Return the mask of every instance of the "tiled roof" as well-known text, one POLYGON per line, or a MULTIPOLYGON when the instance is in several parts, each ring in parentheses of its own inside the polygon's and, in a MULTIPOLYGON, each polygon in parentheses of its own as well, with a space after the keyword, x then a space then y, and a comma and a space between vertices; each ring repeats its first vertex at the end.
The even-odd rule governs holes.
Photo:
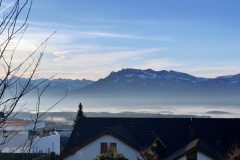
POLYGON ((34 122, 22 122, 10 121, 6 121, 8 122, 3 122, 3 125, 10 126, 25 126, 30 124, 34 124, 34 122))
POLYGON ((115 133, 122 138, 126 140, 130 143, 138 146, 138 148, 145 148, 152 144, 153 140, 157 137, 166 145, 166 149, 161 157, 167 157, 181 148, 192 141, 198 138, 206 142, 210 145, 219 147, 223 151, 229 150, 232 146, 236 144, 240 144, 240 119, 221 119, 199 118, 84 118, 79 120, 79 121, 75 127, 64 150, 65 155, 73 153, 78 149, 82 147, 88 143, 92 138, 97 136, 100 133, 106 130, 110 130, 115 133))
POLYGON ((221 148, 216 147, 218 146, 213 146, 204 141, 199 139, 196 139, 192 141, 178 150, 176 151, 166 158, 163 160, 176 160, 180 158, 185 155, 186 155, 186 153, 194 151, 200 151, 205 153, 206 154, 211 156, 212 158, 217 160, 218 159, 220 160, 223 155, 224 157, 222 150, 221 152, 221 148))
POLYGON ((116 125, 118 126, 112 126, 107 129, 107 132, 108 130, 111 134, 112 133, 121 139, 125 141, 134 146, 136 147, 134 148, 141 149, 137 147, 141 146, 140 145, 138 141, 131 132, 130 132, 124 127, 120 125, 116 125))

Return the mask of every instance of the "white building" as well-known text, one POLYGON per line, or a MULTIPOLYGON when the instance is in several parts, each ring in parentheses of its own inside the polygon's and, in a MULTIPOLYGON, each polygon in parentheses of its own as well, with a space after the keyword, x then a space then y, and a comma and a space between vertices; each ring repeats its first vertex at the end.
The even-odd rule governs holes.
POLYGON ((52 134, 47 135, 43 135, 41 131, 45 128, 45 124, 44 122, 40 122, 36 123, 36 127, 33 122, 20 122, 10 121, 8 122, 4 122, 4 123, 0 128, 0 151, 6 153, 18 153, 29 152, 29 147, 31 153, 46 153, 55 152, 58 156, 60 153, 60 135, 56 132, 52 134), (36 128, 34 133, 33 134, 34 126, 36 128))
POLYGON ((137 160, 137 157, 141 157, 139 151, 135 148, 127 144, 116 137, 112 135, 108 134, 107 134, 99 137, 88 144, 84 146, 78 150, 73 154, 65 158, 65 160, 75 160, 80 159, 89 160, 93 160, 98 155, 101 153, 103 153, 106 151, 110 151, 119 153, 123 153, 125 157, 129 159, 130 160, 137 160))
POLYGON ((158 159, 169 160, 217 160, 224 159, 230 146, 236 144, 240 144, 240 128, 239 130, 240 119, 209 119, 179 118, 83 118, 77 122, 67 143, 63 151, 63 160, 77 160, 81 159, 86 160, 92 160, 102 153, 110 152, 123 154, 128 160, 139 160, 143 159, 142 154, 147 151, 150 151, 156 155, 158 159))

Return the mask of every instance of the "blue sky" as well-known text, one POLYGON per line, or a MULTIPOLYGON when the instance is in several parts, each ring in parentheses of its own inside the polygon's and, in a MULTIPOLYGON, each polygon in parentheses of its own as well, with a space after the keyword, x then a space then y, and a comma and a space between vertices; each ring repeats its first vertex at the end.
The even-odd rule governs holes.
POLYGON ((31 26, 26 34, 24 43, 26 48, 22 47, 22 50, 27 51, 39 43, 53 31, 57 29, 57 32, 49 42, 42 64, 40 72, 40 76, 45 77, 54 74, 58 77, 66 78, 79 79, 85 78, 94 80, 105 77, 112 71, 116 71, 125 68, 133 68, 144 69, 151 68, 157 70, 165 69, 186 72, 197 76, 214 77, 224 75, 240 73, 240 1, 236 0, 157 0, 59 0, 35 0, 29 21, 31 26))

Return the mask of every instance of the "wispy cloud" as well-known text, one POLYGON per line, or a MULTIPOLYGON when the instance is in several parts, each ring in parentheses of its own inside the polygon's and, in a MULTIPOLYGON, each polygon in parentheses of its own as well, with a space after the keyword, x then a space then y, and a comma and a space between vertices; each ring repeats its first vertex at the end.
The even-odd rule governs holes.
POLYGON ((142 39, 143 37, 131 35, 129 34, 118 34, 114 33, 100 32, 76 32, 79 34, 86 37, 86 36, 89 37, 99 37, 112 38, 116 38, 131 39, 142 39))
POLYGON ((108 26, 109 27, 103 27, 102 25, 98 24, 88 24, 88 26, 84 27, 82 26, 80 27, 76 25, 65 24, 53 22, 42 22, 30 21, 30 26, 32 26, 31 28, 39 31, 39 29, 46 32, 50 30, 50 29, 55 30, 56 30, 61 33, 70 35, 74 38, 82 39, 87 38, 106 38, 110 39, 110 38, 115 39, 119 39, 140 40, 148 40, 157 41, 174 42, 177 40, 176 39, 172 37, 165 36, 149 35, 151 34, 146 35, 142 33, 134 34, 126 32, 128 31, 124 31, 118 32, 120 31, 115 31, 112 27, 108 26))
POLYGON ((12 2, 8 4, 2 9, 1 8, 0 14, 4 13, 4 12, 14 4, 14 2, 12 2))
MULTIPOLYGON (((91 50, 83 52, 83 54, 81 50, 74 50, 74 52, 69 51, 63 52, 54 52, 53 55, 55 56, 54 60, 56 65, 60 65, 63 67, 71 66, 77 68, 81 67, 82 69, 86 68, 90 68, 103 66, 107 66, 109 67, 114 65, 117 63, 121 64, 122 63, 128 63, 133 57, 133 59, 137 57, 144 57, 161 51, 161 49, 154 48, 150 49, 134 49, 118 51, 118 49, 112 49, 111 51, 105 52, 103 53, 99 47, 99 51, 93 51, 91 50)), ((106 50, 105 49, 106 46, 102 46, 102 50, 106 50)))
MULTIPOLYGON (((149 58, 147 57, 159 53, 167 48, 154 48, 150 47, 142 48, 126 46, 110 46, 102 44, 101 45, 96 43, 84 45, 74 44, 72 42, 74 39, 74 35, 69 35, 65 33, 58 33, 51 39, 49 41, 45 55, 40 67, 39 77, 48 77, 52 74, 53 75, 57 74, 56 78, 57 77, 74 78, 82 79, 80 78, 97 79, 102 78, 111 72, 111 71, 116 70, 130 66, 131 62, 137 63, 137 59, 149 58)), ((50 34, 44 31, 40 32, 33 31, 31 34, 27 33, 24 37, 19 46, 18 51, 16 55, 16 59, 15 63, 20 62, 23 57, 28 55, 32 51, 50 34)), ((102 34, 104 35, 98 33, 97 36, 114 36, 107 34, 102 34)), ((113 35, 115 36, 121 36, 123 35, 113 35)))
POLYGON ((159 37, 143 36, 127 34, 123 34, 107 32, 91 32, 87 31, 89 32, 75 32, 78 34, 82 37, 84 38, 88 37, 89 39, 89 37, 100 38, 112 38, 129 39, 133 39, 138 40, 136 39, 143 40, 154 40, 165 41, 172 42, 170 41, 175 41, 175 39, 166 37, 159 37))
MULTIPOLYGON (((42 63, 41 71, 49 73, 58 73, 57 77, 76 78, 80 79, 85 78, 96 80, 104 77, 112 71, 115 70, 115 71, 119 70, 123 68, 130 67, 132 62, 137 63, 137 58, 146 58, 151 55, 156 54, 165 50, 161 48, 147 48, 143 49, 133 48, 124 48, 92 45, 88 46, 80 46, 76 45, 76 46, 71 45, 71 50, 69 50, 69 46, 58 46, 54 46, 48 47, 48 51, 42 63)), ((47 75, 46 73, 42 75, 47 75)))
POLYGON ((239 67, 240 69, 240 65, 216 66, 196 66, 198 65, 190 67, 189 68, 185 67, 180 69, 181 70, 187 72, 196 76, 203 77, 214 78, 220 76, 230 75, 239 74, 240 72, 239 67))
POLYGON ((180 62, 175 61, 177 60, 173 60, 170 58, 157 58, 159 59, 154 59, 146 60, 142 62, 141 63, 141 64, 134 66, 133 67, 133 68, 146 69, 163 70, 167 70, 180 67, 183 66, 185 66, 183 62, 182 63, 180 62))

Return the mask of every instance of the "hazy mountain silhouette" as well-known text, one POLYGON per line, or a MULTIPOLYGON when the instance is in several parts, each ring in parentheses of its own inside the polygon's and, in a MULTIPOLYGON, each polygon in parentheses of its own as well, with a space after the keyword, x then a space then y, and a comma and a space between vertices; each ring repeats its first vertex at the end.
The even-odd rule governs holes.
MULTIPOLYGON (((82 101, 90 107, 103 106, 146 106, 170 105, 217 105, 215 106, 224 105, 222 106, 230 105, 239 106, 240 102, 239 98, 240 94, 240 74, 228 76, 224 76, 213 78, 196 77, 185 73, 173 71, 168 71, 164 70, 160 71, 155 71, 150 69, 146 70, 130 69, 123 69, 119 71, 111 73, 106 77, 97 81, 61 79, 52 80, 51 84, 47 91, 45 97, 47 98, 43 102, 47 104, 57 96, 62 95, 68 90, 68 96, 62 106, 62 107, 69 106, 77 106, 80 101, 82 101)), ((22 79, 22 81, 26 81, 26 79, 22 79)))
POLYGON ((160 71, 155 71, 150 69, 146 70, 128 69, 124 69, 117 72, 112 72, 110 75, 103 79, 101 79, 83 88, 81 91, 90 94, 118 94, 138 94, 162 95, 198 95, 213 94, 215 95, 236 94, 240 93, 240 74, 228 76, 223 76, 215 78, 208 78, 196 77, 185 73, 173 71, 168 71, 164 70, 160 71))

